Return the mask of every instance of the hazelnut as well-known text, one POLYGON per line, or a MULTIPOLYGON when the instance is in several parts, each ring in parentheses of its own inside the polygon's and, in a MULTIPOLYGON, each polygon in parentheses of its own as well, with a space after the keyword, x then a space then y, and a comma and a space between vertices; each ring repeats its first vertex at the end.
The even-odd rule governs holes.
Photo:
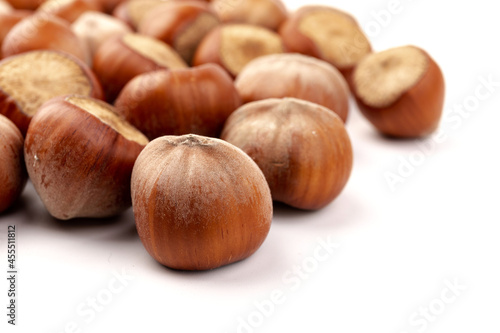
POLYGON ((0 114, 0 202, 0 214, 8 208, 19 198, 25 186, 27 180, 27 176, 25 168, 23 153, 24 138, 18 128, 7 118, 0 114))
POLYGON ((160 5, 164 4, 167 0, 130 0, 128 1, 124 1, 113 9, 113 16, 121 20, 127 24, 135 30, 136 30, 144 18, 151 10, 160 5))
POLYGON ((111 14, 116 7, 122 3, 127 1, 129 0, 95 0, 100 3, 102 7, 104 12, 108 14, 111 14))
POLYGON ((328 63, 314 58, 298 54, 277 54, 258 58, 249 63, 241 72, 234 83, 244 103, 273 98, 292 97, 305 100, 325 106, 335 112, 345 122, 347 118, 349 109, 349 89, 345 80, 338 70, 328 63))
POLYGON ((195 52, 200 42, 210 30, 220 23, 215 13, 208 4, 198 1, 172 1, 158 6, 147 14, 139 26, 138 31, 143 34, 156 38, 172 46, 183 58, 187 63, 191 63, 195 52))
POLYGON ((72 55, 89 64, 90 59, 90 55, 86 46, 72 31, 68 22, 55 16, 43 13, 39 13, 28 17, 22 20, 13 27, 5 37, 2 47, 2 53, 4 57, 7 57, 29 51, 46 49, 51 50, 62 51, 72 55))
POLYGON ((72 31, 82 40, 87 44, 92 60, 99 46, 105 43, 108 39, 126 34, 132 32, 129 26, 117 19, 109 15, 97 12, 85 12, 72 24, 72 31))
POLYGON ((195 54, 193 62, 195 66, 207 63, 214 63, 218 64, 227 70, 232 76, 236 77, 247 64, 252 60, 262 56, 279 53, 284 53, 284 47, 281 39, 279 35, 272 31, 261 27, 243 24, 226 24, 218 27, 212 30, 201 42, 195 54))
POLYGON ((345 76, 348 81, 353 69, 360 60, 372 51, 370 43, 357 22, 352 16, 344 12, 330 7, 322 6, 306 6, 299 9, 289 17, 280 28, 280 33, 286 46, 290 52, 296 52, 312 56, 327 61, 336 67, 345 76))
POLYGON ((247 0, 241 1, 235 5, 225 0, 213 0, 212 3, 222 22, 227 23, 244 23, 261 26, 276 31, 279 27, 286 19, 288 15, 287 9, 281 0, 247 0))
POLYGON ((16 9, 27 10, 35 10, 41 4, 47 0, 8 0, 8 1, 12 7, 16 9))
POLYGON ((404 138, 422 137, 431 133, 438 127, 443 108, 445 85, 443 75, 438 65, 424 50, 413 46, 402 46, 373 54, 363 59, 353 73, 353 84, 355 96, 360 109, 369 121, 382 133, 389 136, 404 138))
POLYGON ((334 200, 344 188, 350 176, 353 156, 349 137, 342 121, 334 112, 320 105, 292 98, 264 100, 247 104, 236 111, 229 117, 224 127, 221 138, 242 149, 257 163, 263 172, 270 187, 273 199, 297 208, 310 210, 322 208, 334 200))
POLYGON ((46 0, 43 4, 38 7, 37 11, 39 12, 43 11, 43 12, 57 16, 71 23, 73 23, 79 16, 85 12, 90 11, 102 11, 102 7, 100 3, 95 0, 46 0))
POLYGON ((160 69, 174 69, 187 68, 187 64, 183 60, 176 51, 166 44, 156 39, 145 35, 129 33, 109 40, 98 48, 94 57, 93 68, 104 87, 107 100, 111 102, 115 100, 121 90, 131 79, 140 74, 160 69))
POLYGON ((115 105, 119 113, 151 139, 166 135, 196 134, 214 137, 218 137, 227 118, 231 113, 241 106, 241 100, 235 88, 231 77, 221 68, 213 63, 193 68, 168 71, 164 70, 147 73, 138 76, 127 84, 116 101, 115 105))
POLYGON ((0 13, 8 13, 13 11, 13 7, 6 1, 4 0, 0 0, 0 13))
POLYGON ((80 95, 70 95, 57 97, 45 103, 34 116, 27 132, 24 151, 27 169, 31 180, 44 205, 53 217, 64 220, 79 217, 97 218, 113 216, 125 210, 131 205, 130 188, 131 171, 137 157, 148 141, 145 136, 116 114, 113 107, 101 101, 80 95))
POLYGON ((165 136, 152 141, 138 157, 132 173, 132 200, 138 233, 144 246, 151 256, 160 263, 170 268, 184 270, 205 270, 220 267, 249 257, 261 246, 270 229, 273 208, 269 188, 262 173, 254 162, 239 149, 222 140, 193 135, 179 136, 165 136))
POLYGON ((57 96, 71 94, 79 94, 99 98, 103 98, 101 86, 92 72, 83 62, 67 54, 53 51, 34 51, 7 58, 0 62, 0 114, 4 114, 16 124, 23 134, 25 134, 32 117, 43 103, 52 98, 57 96))
POLYGON ((5 13, 0 12, 0 58, 2 58, 1 46, 5 37, 12 28, 14 26, 23 19, 32 14, 31 12, 23 10, 14 10, 5 13))

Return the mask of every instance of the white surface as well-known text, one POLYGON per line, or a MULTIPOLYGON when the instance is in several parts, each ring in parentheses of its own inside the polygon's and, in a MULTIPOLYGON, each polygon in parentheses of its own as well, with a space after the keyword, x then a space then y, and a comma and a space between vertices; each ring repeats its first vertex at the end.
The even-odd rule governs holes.
MULTIPOLYGON (((330 207, 314 213, 299 212, 278 205, 269 238, 254 256, 242 262, 209 272, 185 273, 165 269, 148 256, 137 237, 131 212, 102 224, 58 222, 48 216, 32 188, 28 187, 15 211, 0 217, 0 264, 2 275, 6 274, 6 231, 9 223, 17 226, 19 265, 18 325, 14 328, 6 324, 7 283, 4 277, 0 283, 0 332, 66 332, 96 332, 239 332, 289 332, 395 332, 498 332, 500 307, 500 234, 499 191, 500 87, 496 87, 495 92, 459 123, 442 122, 446 138, 407 179, 392 192, 384 178, 385 172, 397 172, 400 158, 408 159, 419 147, 416 141, 391 141, 379 137, 353 106, 348 126, 355 150, 355 165, 351 180, 342 195, 330 207), (90 297, 106 297, 110 284, 116 294, 93 318, 86 303, 90 297), (133 278, 121 289, 113 274, 129 268, 133 278), (441 313, 426 321, 414 314, 420 307, 430 307, 441 313), (255 303, 268 304, 275 296, 276 290, 281 292, 280 304, 263 312, 255 303), (340 244, 330 255, 317 247, 329 240, 340 244), (456 280, 467 288, 456 296, 446 288, 456 280), (302 278, 292 272, 305 264, 310 273, 302 278), (441 310, 441 296, 449 302, 441 310), (242 321, 248 322, 255 326, 240 327, 242 321), (74 320, 79 330, 70 329, 74 320)), ((450 2, 400 0, 401 10, 372 40, 376 50, 407 44, 419 45, 428 51, 442 67, 447 83, 446 107, 451 108, 473 95, 481 77, 491 76, 500 83, 500 49, 497 34, 500 28, 495 2, 487 0, 450 2)), ((336 1, 334 5, 354 14, 364 27, 373 19, 370 13, 388 7, 390 0, 378 1, 336 1)), ((292 9, 306 1, 286 1, 292 9)))

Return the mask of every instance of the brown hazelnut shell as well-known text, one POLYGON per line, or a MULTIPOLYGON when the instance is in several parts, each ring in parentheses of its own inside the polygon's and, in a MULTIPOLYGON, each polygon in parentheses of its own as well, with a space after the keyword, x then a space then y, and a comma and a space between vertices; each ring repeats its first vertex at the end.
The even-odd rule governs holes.
POLYGON ((231 78, 221 67, 214 64, 208 64, 193 68, 167 71, 163 70, 147 73, 136 77, 125 86, 115 103, 118 112, 126 119, 151 139, 166 135, 172 135, 195 134, 214 137, 218 137, 227 118, 234 111, 242 105, 241 100, 231 78))
POLYGON ((79 16, 85 12, 90 11, 97 11, 101 12, 103 9, 101 4, 96 0, 74 0, 70 2, 64 3, 59 3, 60 0, 51 0, 43 3, 37 10, 38 12, 43 11, 49 14, 57 16, 71 23, 73 23, 79 16), (54 6, 50 3, 55 2, 54 6))
POLYGON ((22 20, 13 27, 5 37, 2 47, 2 55, 6 57, 34 50, 52 50, 65 52, 78 58, 88 64, 90 60, 90 54, 86 45, 72 32, 71 27, 68 22, 56 16, 45 13, 38 13, 30 16, 22 20))
MULTIPOLYGON (((143 34, 156 38, 170 45, 176 49, 187 63, 191 63, 194 54, 199 44, 205 35, 213 28, 218 25, 219 21, 216 14, 209 5, 204 2, 198 1, 171 1, 157 7, 146 15, 144 19, 138 27, 138 31, 143 34), (192 41, 190 47, 184 46, 184 51, 179 44, 181 38, 183 38, 182 34, 195 24, 203 16, 212 20, 204 24, 208 25, 203 30, 199 32, 195 40, 192 41)), ((192 33, 188 38, 193 38, 192 33)))
POLYGON ((4 116, 0 114, 0 202, 0 214, 8 208, 19 198, 27 182, 27 175, 25 167, 23 151, 24 139, 21 133, 14 123, 4 116))
POLYGON ((416 138, 425 136, 430 134, 436 130, 439 124, 443 110, 445 91, 445 83, 443 74, 437 63, 432 59, 428 53, 420 49, 426 56, 428 60, 428 65, 427 70, 417 83, 403 94, 393 103, 387 107, 379 108, 372 107, 364 103, 358 95, 355 84, 354 87, 354 93, 358 107, 362 113, 378 131, 387 136, 398 138, 416 138))
MULTIPOLYGON (((364 36, 355 18, 349 14, 331 7, 318 5, 308 5, 300 8, 289 16, 289 17, 280 27, 279 32, 282 37, 283 41, 289 52, 293 52, 300 53, 318 58, 331 63, 333 65, 341 72, 350 84, 350 75, 355 65, 344 66, 334 62, 327 58, 325 54, 321 51, 321 47, 311 38, 303 33, 299 28, 303 18, 312 13, 318 11, 332 11, 343 16, 348 20, 352 22, 354 26, 358 27, 360 30, 361 36, 364 36)), ((370 48, 367 54, 371 52, 371 45, 370 48)))
POLYGON ((279 35, 272 31, 262 27, 245 24, 225 24, 212 29, 205 37, 199 45, 193 59, 193 65, 197 66, 208 63, 214 63, 219 65, 226 70, 234 77, 238 75, 243 67, 252 60, 259 57, 271 54, 282 53, 286 51, 279 35), (239 42, 243 42, 239 50, 233 41, 224 40, 224 29, 242 29, 246 30, 245 35, 238 36, 234 31, 231 37, 237 38, 239 42), (272 44, 279 39, 279 47, 270 52, 264 49, 262 45, 269 43, 269 38, 272 38, 272 44), (227 63, 228 58, 233 58, 235 57, 240 58, 231 65, 227 63), (254 29, 255 33, 251 35, 247 33, 249 29, 254 29), (227 52, 223 55, 223 46, 227 52), (236 63, 239 68, 234 68, 236 63), (241 51, 237 55, 235 51, 241 51), (240 59, 246 57, 244 60, 240 59))
POLYGON ((132 198, 137 230, 143 244, 150 255, 161 264, 174 269, 185 270, 205 270, 215 268, 245 259, 254 253, 261 245, 269 232, 273 211, 271 195, 266 180, 256 164, 239 149, 221 140, 192 135, 178 137, 172 136, 161 137, 151 142, 138 157, 132 176, 132 198))
MULTIPOLYGON (((95 116, 69 101, 74 95, 57 97, 44 104, 33 118, 27 133, 24 151, 28 173, 36 190, 49 213, 57 219, 66 220, 78 217, 95 218, 109 217, 120 213, 131 206, 130 187, 130 179, 133 166, 137 157, 147 142, 145 136, 142 144, 128 139, 95 116)), ((112 107, 101 101, 79 96, 75 96, 99 104, 112 111, 112 107)))
POLYGON ((323 208, 331 202, 341 193, 351 174, 353 159, 352 149, 349 137, 342 121, 336 114, 320 105, 293 98, 271 99, 246 104, 232 114, 228 119, 223 130, 221 138, 240 148, 254 160, 263 172, 270 187, 273 199, 299 209, 310 210, 323 208))
POLYGON ((299 54, 277 54, 258 58, 248 64, 238 76, 234 83, 244 103, 273 98, 292 97, 309 101, 324 106, 333 111, 345 122, 349 111, 349 88, 345 80, 339 71, 328 63, 318 59, 299 54))
MULTIPOLYGON (((93 62, 93 69, 103 86, 105 92, 106 100, 111 103, 115 100, 121 90, 131 79, 140 74, 161 69, 178 68, 187 68, 187 64, 182 59, 173 49, 166 44, 155 39, 153 40, 162 44, 165 49, 175 58, 175 62, 171 62, 172 66, 162 64, 130 47, 123 39, 132 34, 128 34, 109 39, 107 42, 102 44, 96 51, 93 62)), ((148 36, 141 35, 141 38, 154 39, 148 36)))

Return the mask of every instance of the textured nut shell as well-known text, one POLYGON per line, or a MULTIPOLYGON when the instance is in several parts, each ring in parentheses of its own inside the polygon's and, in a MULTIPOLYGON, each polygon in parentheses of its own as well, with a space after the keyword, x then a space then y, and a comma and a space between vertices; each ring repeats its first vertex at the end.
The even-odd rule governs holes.
POLYGON ((258 58, 247 65, 236 79, 235 85, 244 103, 273 98, 292 97, 309 101, 326 107, 338 114, 343 121, 347 119, 349 108, 349 89, 342 75, 332 66, 324 61, 298 54, 278 54, 258 58))
POLYGON ((34 10, 41 4, 46 0, 8 0, 8 1, 15 9, 30 10, 34 10))
POLYGON ((59 17, 71 23, 78 19, 79 16, 88 11, 102 11, 102 7, 100 3, 96 0, 47 0, 37 9, 38 13, 42 11, 59 17))
POLYGON ((97 12, 88 12, 81 15, 72 25, 73 32, 80 38, 87 43, 92 59, 99 47, 109 39, 115 37, 123 35, 127 33, 131 33, 132 31, 130 27, 121 21, 111 16, 97 12))
MULTIPOLYGON (((165 52, 177 59, 169 65, 160 63, 155 59, 140 52, 142 50, 134 49, 123 40, 132 34, 128 34, 120 37, 110 39, 97 50, 94 58, 93 67, 94 71, 102 83, 105 90, 106 99, 110 102, 114 101, 123 87, 133 78, 138 75, 144 73, 161 69, 176 68, 183 68, 187 67, 180 56, 166 44, 156 40, 154 42, 164 44, 165 52)), ((152 37, 143 36, 145 40, 152 40, 152 37)), ((165 58, 165 63, 171 59, 165 58)))
MULTIPOLYGON (((355 64, 352 64, 347 66, 336 63, 332 59, 328 59, 327 55, 322 52, 320 45, 317 45, 315 41, 304 33, 300 28, 301 22, 307 16, 316 12, 327 11, 333 12, 337 15, 345 16, 346 21, 352 21, 353 27, 359 29, 359 38, 366 39, 354 17, 346 13, 331 7, 311 5, 313 6, 305 6, 300 8, 289 17, 281 26, 279 32, 287 49, 291 52, 296 52, 315 57, 329 62, 333 65, 338 68, 341 73, 345 76, 348 81, 350 80, 350 75, 355 64)), ((367 54, 371 52, 371 48, 368 44, 367 54)), ((352 43, 360 43, 356 39, 352 39, 352 43)), ((358 46, 354 44, 350 47, 356 48, 358 46)), ((333 47, 331 44, 329 47, 333 47)), ((363 49, 365 48, 363 44, 363 49)))
POLYGON ((160 263, 171 268, 186 270, 204 270, 214 268, 244 259, 251 255, 261 246, 269 231, 272 218, 272 201, 269 188, 262 173, 254 162, 239 149, 221 140, 189 135, 180 137, 161 137, 151 142, 143 151, 138 158, 132 174, 132 198, 138 233, 147 251, 160 263))
MULTIPOLYGON (((0 46, 2 45, 5 37, 12 28, 19 22, 31 14, 29 11, 20 10, 17 10, 6 13, 0 12, 0 46)), ((2 58, 2 53, 0 47, 0 58, 2 58)))
POLYGON ((220 65, 229 72, 232 76, 236 77, 245 66, 254 59, 263 56, 279 53, 284 53, 285 49, 279 35, 270 30, 261 27, 244 24, 226 24, 214 28, 201 42, 195 54, 192 65, 197 66, 208 63, 214 63, 220 65))
POLYGON ((129 0, 97 0, 102 6, 105 13, 110 14, 111 14, 116 7, 122 3, 129 0))
POLYGON ((27 176, 25 168, 23 152, 24 139, 21 133, 15 125, 7 118, 0 114, 0 203, 0 213, 4 211, 12 205, 18 198, 22 192, 27 180, 27 176))
POLYGON ((6 57, 34 50, 47 49, 66 52, 89 64, 90 60, 90 54, 88 49, 84 43, 72 32, 68 22, 58 17, 45 14, 38 14, 27 17, 14 26, 6 36, 2 45, 2 55, 6 57))
POLYGON ((344 188, 350 176, 353 156, 349 137, 340 118, 330 110, 316 104, 292 98, 270 99, 246 104, 230 116, 225 125, 221 138, 245 151, 261 168, 270 186, 273 199, 301 209, 320 209, 335 199, 344 188))
POLYGON ((189 69, 168 71, 157 71, 141 75, 129 82, 122 91, 115 104, 119 113, 151 139, 166 135, 196 134, 214 137, 218 137, 228 116, 241 105, 241 100, 235 88, 231 77, 221 68, 213 63, 189 69))
POLYGON ((222 22, 227 23, 244 23, 261 26, 273 30, 277 30, 282 23, 287 19, 288 13, 285 6, 281 0, 249 0, 243 1, 236 6, 233 5, 225 0, 214 0, 212 3, 222 22))
POLYGON ((443 75, 441 70, 437 64, 425 51, 421 50, 427 56, 429 61, 427 71, 418 82, 391 105, 384 108, 374 108, 367 105, 357 96, 355 85, 354 91, 359 108, 365 117, 382 133, 389 136, 404 138, 410 138, 426 136, 433 132, 438 126, 440 121, 443 109, 445 90, 445 84, 443 75))
POLYGON ((134 141, 130 141, 93 115, 70 103, 63 96, 51 100, 44 104, 33 118, 26 136, 25 149, 25 157, 28 173, 38 194, 50 214, 56 218, 65 220, 78 217, 98 218, 112 216, 124 211, 131 205, 130 188, 130 179, 133 165, 143 146, 134 141))
MULTIPOLYGON (((21 77, 16 79, 26 79, 30 77, 29 83, 38 82, 38 87, 42 95, 46 89, 52 87, 51 79, 41 67, 45 67, 46 70, 50 70, 55 65, 53 60, 49 65, 44 58, 53 57, 63 59, 67 61, 80 70, 79 76, 74 78, 75 82, 82 84, 88 84, 89 88, 88 96, 99 99, 103 99, 103 93, 99 82, 91 70, 82 62, 78 59, 68 54, 52 51, 34 51, 7 58, 0 62, 0 67, 7 65, 11 62, 15 62, 16 67, 26 66, 27 70, 21 77)), ((6 116, 14 122, 25 136, 29 124, 33 115, 27 112, 22 108, 20 100, 11 95, 6 92, 7 89, 0 84, 0 113, 6 116)), ((63 94, 79 93, 69 81, 63 94)), ((21 99, 32 100, 33 95, 25 95, 21 99)), ((57 96, 47 96, 47 99, 38 101, 40 105, 47 100, 57 96)), ((58 74, 62 74, 59 68, 58 74)), ((64 79, 71 79, 69 76, 64 79)), ((21 90, 19 94, 24 93, 21 90)))
POLYGON ((186 62, 190 63, 199 44, 205 35, 213 28, 218 25, 219 21, 215 13, 208 4, 198 1, 172 1, 157 7, 146 16, 139 26, 138 31, 143 34, 159 39, 172 46, 179 52, 186 62))

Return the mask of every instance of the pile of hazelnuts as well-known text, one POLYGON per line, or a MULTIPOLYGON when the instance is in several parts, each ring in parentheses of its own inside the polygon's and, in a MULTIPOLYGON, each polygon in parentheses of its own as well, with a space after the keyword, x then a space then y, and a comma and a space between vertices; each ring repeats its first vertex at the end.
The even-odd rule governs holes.
POLYGON ((415 46, 404 46, 376 53, 355 19, 344 11, 324 6, 306 6, 290 13, 280 0, 0 0, 0 212, 5 211, 20 195, 29 177, 48 212, 57 219, 103 218, 120 214, 132 205, 139 236, 150 255, 167 267, 184 270, 207 270, 250 257, 263 243, 271 227, 274 200, 302 210, 322 209, 342 192, 351 174, 353 155, 350 139, 344 125, 349 115, 349 96, 351 92, 364 116, 384 135, 396 138, 418 138, 432 133, 438 125, 443 108, 444 80, 440 68, 426 52, 415 46))

